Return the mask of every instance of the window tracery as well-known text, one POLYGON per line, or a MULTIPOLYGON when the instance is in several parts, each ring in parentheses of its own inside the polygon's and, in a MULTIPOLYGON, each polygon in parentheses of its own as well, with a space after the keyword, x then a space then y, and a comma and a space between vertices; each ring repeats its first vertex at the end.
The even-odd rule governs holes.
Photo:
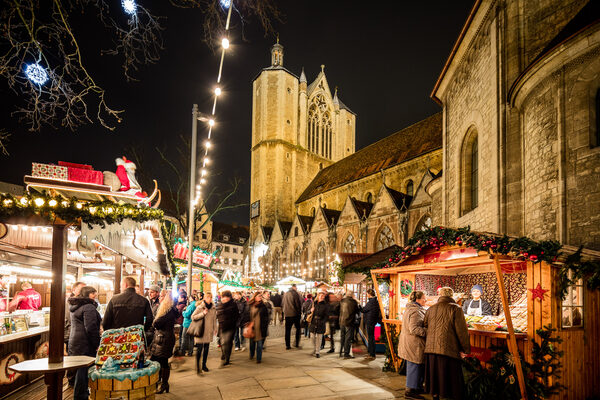
POLYGON ((332 158, 332 125, 329 107, 323 94, 319 92, 311 101, 308 114, 308 139, 307 141, 309 150, 325 158, 332 158))
POLYGON ((356 244, 354 236, 350 233, 349 233, 344 243, 344 252, 347 253, 356 253, 356 244))
POLYGON ((395 242, 391 229, 386 225, 379 232, 376 239, 376 251, 382 250, 392 246, 395 242))

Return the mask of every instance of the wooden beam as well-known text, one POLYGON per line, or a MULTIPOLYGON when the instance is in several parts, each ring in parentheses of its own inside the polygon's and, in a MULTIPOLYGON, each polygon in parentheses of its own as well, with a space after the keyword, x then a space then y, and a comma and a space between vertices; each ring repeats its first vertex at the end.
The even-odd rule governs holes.
MULTIPOLYGON (((393 347, 393 342, 390 331, 390 325, 384 322, 385 326, 385 330, 389 348, 392 359, 396 372, 398 372, 398 361, 396 357, 395 349, 393 347)), ((381 294, 379 290, 379 286, 377 283, 376 273, 371 272, 372 281, 376 292, 380 309, 382 320, 385 320, 385 314, 381 294)))
POLYGON ((121 282, 122 278, 122 274, 123 256, 119 254, 115 254, 114 258, 115 262, 115 272, 114 291, 114 295, 119 294, 120 292, 121 282))
MULTIPOLYGON (((67 237, 68 229, 66 225, 53 225, 52 242, 52 279, 50 295, 49 343, 48 358, 48 363, 62 363, 64 358, 64 332, 65 310, 65 283, 67 252, 67 237)), ((64 371, 60 372, 46 373, 45 378, 45 382, 47 385, 47 398, 62 400, 62 382, 64 375, 64 371)))
POLYGON ((504 311, 509 336, 508 340, 509 346, 509 351, 512 353, 514 361, 521 394, 523 400, 527 400, 527 394, 524 376, 514 330, 507 297, 506 290, 503 279, 503 275, 501 267, 500 260, 497 255, 493 255, 494 265, 495 266, 497 279, 504 311))

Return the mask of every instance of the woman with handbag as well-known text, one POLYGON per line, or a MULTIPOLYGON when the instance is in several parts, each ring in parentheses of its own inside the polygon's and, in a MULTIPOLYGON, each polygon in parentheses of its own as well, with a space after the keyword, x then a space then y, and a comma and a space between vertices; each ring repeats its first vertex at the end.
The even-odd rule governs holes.
POLYGON ((197 306, 191 317, 192 321, 188 329, 188 334, 194 337, 194 344, 197 349, 196 356, 196 371, 199 375, 201 371, 208 372, 209 370, 206 365, 210 343, 212 342, 217 329, 217 316, 216 309, 212 301, 212 294, 208 291, 204 296, 203 300, 198 302, 197 306), (202 367, 200 370, 200 359, 202 355, 202 367))
POLYGON ((150 348, 151 360, 159 362, 161 367, 160 371, 161 379, 161 388, 155 393, 160 394, 164 392, 169 392, 169 384, 170 368, 168 360, 173 354, 173 349, 176 340, 174 330, 175 321, 180 315, 179 310, 175 307, 171 295, 166 295, 160 304, 153 322, 154 334, 153 340, 150 348))
POLYGON ((261 364, 262 358, 262 353, 264 340, 268 335, 269 313, 267 308, 263 302, 263 298, 261 292, 256 292, 248 303, 249 307, 249 320, 244 329, 244 337, 250 338, 250 347, 249 358, 253 359, 256 352, 256 362, 261 364))
POLYGON ((320 357, 321 342, 326 329, 326 323, 328 322, 329 314, 329 304, 325 301, 326 294, 323 292, 319 292, 316 299, 311 308, 309 317, 307 319, 310 324, 310 332, 313 333, 313 344, 314 348, 313 353, 317 359, 320 357))

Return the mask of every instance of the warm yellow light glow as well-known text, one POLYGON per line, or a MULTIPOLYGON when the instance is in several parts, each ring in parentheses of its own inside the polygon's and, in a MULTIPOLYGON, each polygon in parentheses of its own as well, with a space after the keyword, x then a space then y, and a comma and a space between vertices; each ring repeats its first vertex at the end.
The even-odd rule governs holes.
POLYGON ((90 214, 94 214, 96 211, 96 207, 89 207, 89 210, 90 214))
POLYGON ((215 125, 215 123, 214 119, 209 119, 209 120, 208 122, 211 127, 215 125))
POLYGON ((76 206, 77 209, 82 209, 83 206, 82 203, 77 203, 76 206))
POLYGON ((22 205, 27 205, 28 203, 28 201, 24 196, 20 201, 22 205))
POLYGON ((211 148, 211 142, 207 140, 205 143, 205 147, 207 148, 211 148))
POLYGON ((54 207, 56 206, 58 202, 56 200, 52 199, 48 202, 48 204, 50 207, 54 207))
POLYGON ((210 164, 210 159, 207 157, 205 157, 204 160, 204 164, 206 165, 210 164))
POLYGON ((222 41, 222 47, 225 49, 229 48, 229 44, 230 44, 228 39, 227 38, 223 38, 222 41))
POLYGON ((207 173, 208 172, 204 169, 202 169, 201 172, 201 176, 205 176, 207 173))
POLYGON ((216 96, 220 96, 222 92, 220 88, 218 86, 214 91, 216 96))
POLYGON ((207 181, 203 178, 201 178, 200 182, 202 183, 200 184, 205 184, 206 182, 207 181))
POLYGON ((36 198, 34 201, 35 205, 39 207, 43 206, 45 203, 45 201, 41 198, 36 198))

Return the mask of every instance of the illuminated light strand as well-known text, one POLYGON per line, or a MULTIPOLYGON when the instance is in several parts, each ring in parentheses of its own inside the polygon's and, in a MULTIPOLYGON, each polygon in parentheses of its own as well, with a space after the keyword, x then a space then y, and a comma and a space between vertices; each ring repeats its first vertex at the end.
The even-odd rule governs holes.
POLYGON ((207 120, 208 126, 207 140, 204 144, 204 156, 202 161, 201 174, 201 178, 196 187, 196 203, 199 204, 201 199, 202 187, 207 182, 206 178, 208 174, 207 166, 210 162, 209 157, 208 159, 209 150, 212 146, 211 140, 212 136, 212 130, 215 125, 215 121, 216 109, 218 97, 222 94, 222 90, 220 86, 223 72, 224 60, 226 51, 231 45, 228 36, 231 18, 231 11, 233 7, 232 0, 219 0, 222 7, 228 10, 225 27, 225 34, 221 41, 221 54, 216 83, 217 85, 213 91, 214 98, 211 113, 211 118, 207 120))

